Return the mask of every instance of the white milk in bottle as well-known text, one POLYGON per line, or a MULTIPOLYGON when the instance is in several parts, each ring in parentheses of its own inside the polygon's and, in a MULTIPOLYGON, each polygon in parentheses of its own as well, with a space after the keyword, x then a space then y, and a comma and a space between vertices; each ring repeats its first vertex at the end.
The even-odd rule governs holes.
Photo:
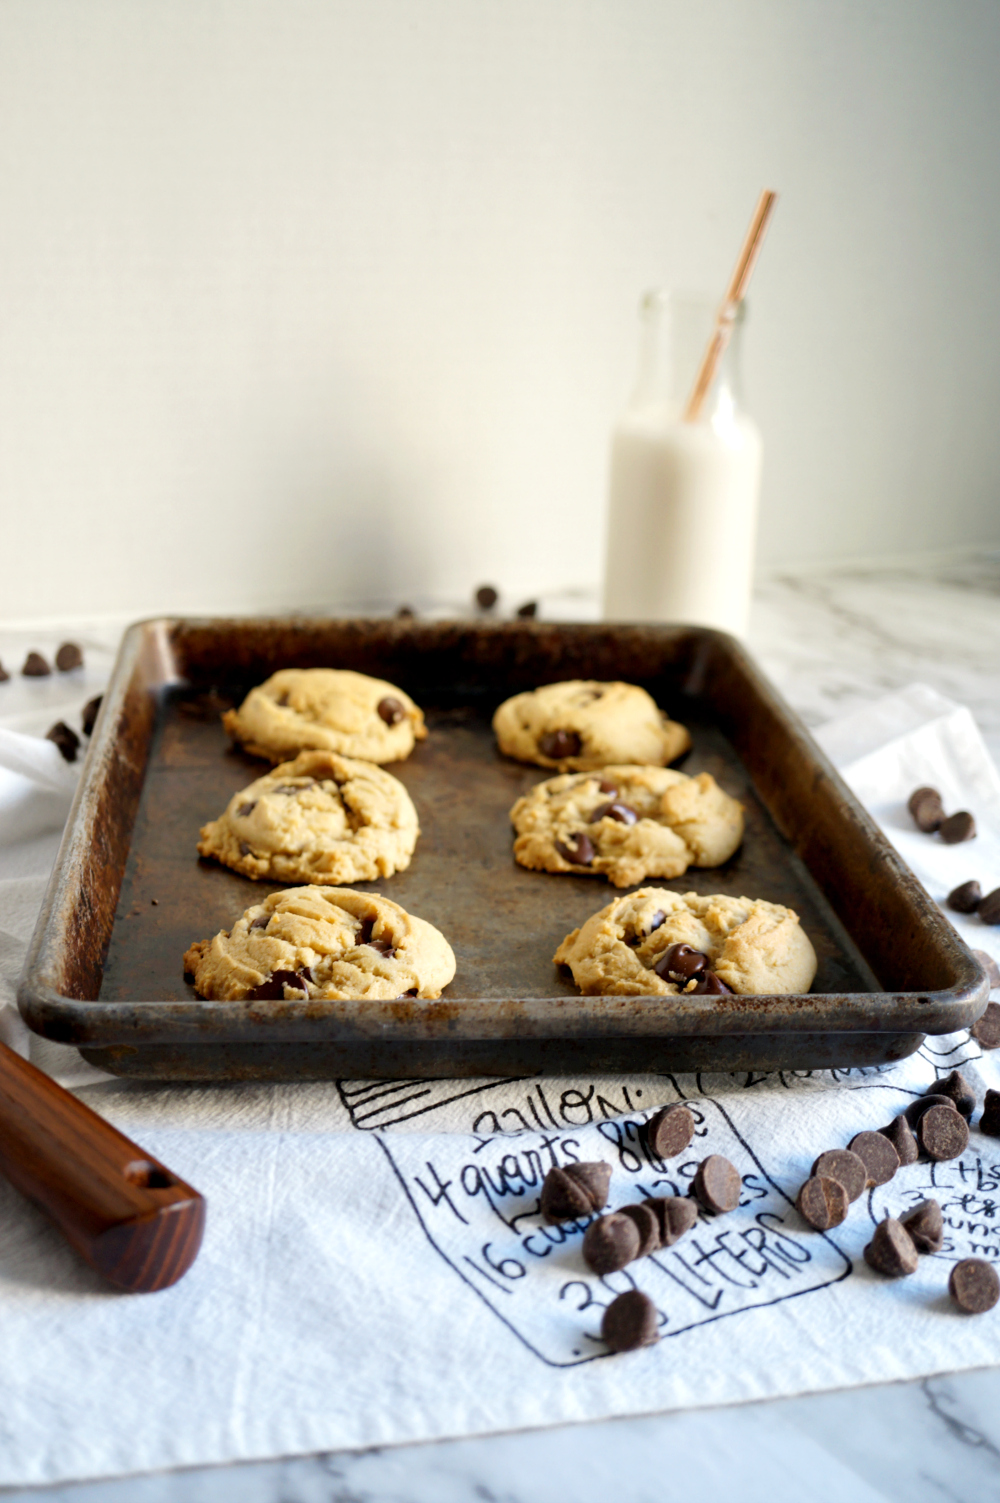
POLYGON ((740 318, 698 421, 685 423, 680 415, 694 382, 716 311, 711 300, 657 292, 648 293, 641 304, 642 331, 638 379, 629 407, 613 429, 603 614, 607 619, 687 623, 717 627, 740 636, 746 633, 749 615, 762 453, 761 437, 755 424, 737 408, 734 390, 740 318))

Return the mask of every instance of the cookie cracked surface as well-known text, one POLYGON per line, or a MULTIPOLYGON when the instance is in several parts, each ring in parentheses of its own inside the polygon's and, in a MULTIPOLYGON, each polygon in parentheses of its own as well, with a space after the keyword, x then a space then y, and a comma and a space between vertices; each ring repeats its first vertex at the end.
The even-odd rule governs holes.
POLYGON ((623 764, 603 767, 599 772, 566 774, 543 781, 516 802, 511 811, 515 859, 528 869, 606 876, 613 885, 628 886, 650 877, 675 878, 692 866, 713 867, 727 861, 742 841, 744 822, 742 805, 723 791, 708 772, 693 777, 662 767, 623 764))
POLYGON ((198 852, 250 877, 288 882, 341 884, 387 877, 408 867, 419 833, 418 815, 405 788, 396 778, 373 763, 341 757, 326 751, 307 751, 260 778, 233 796, 222 816, 201 828, 198 852))
POLYGON ((226 732, 253 754, 279 764, 306 749, 320 749, 377 763, 400 761, 410 755, 416 741, 426 737, 423 713, 403 691, 390 683, 348 670, 317 668, 280 670, 249 693, 238 710, 229 710, 222 716, 226 732))
POLYGON ((586 995, 675 995, 696 990, 696 979, 675 981, 655 970, 673 946, 683 945, 707 958, 711 971, 733 992, 742 996, 808 993, 818 967, 813 947, 793 910, 759 899, 690 893, 680 895, 661 888, 649 887, 616 899, 565 938, 554 955, 555 964, 568 965, 579 988, 586 995))
POLYGON ((312 885, 274 893, 248 909, 228 931, 191 945, 184 956, 184 972, 192 976, 197 993, 207 1000, 248 1001, 323 999, 391 1000, 407 997, 435 1000, 455 975, 455 957, 447 940, 433 925, 409 914, 391 900, 342 888, 312 885))
POLYGON ((535 690, 516 695, 499 705, 492 724, 503 754, 562 772, 595 770, 610 765, 629 763, 665 766, 691 747, 687 728, 669 719, 642 688, 627 683, 573 680, 545 685, 535 690))

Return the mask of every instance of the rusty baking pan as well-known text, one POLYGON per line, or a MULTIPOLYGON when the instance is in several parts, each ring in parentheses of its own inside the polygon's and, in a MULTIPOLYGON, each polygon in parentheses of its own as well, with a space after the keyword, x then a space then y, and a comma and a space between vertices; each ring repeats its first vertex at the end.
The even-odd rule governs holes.
POLYGON ((32 943, 19 994, 22 1016, 41 1035, 78 1045, 91 1062, 118 1074, 168 1079, 501 1076, 565 1072, 849 1067, 894 1061, 916 1050, 924 1035, 967 1027, 983 1010, 989 992, 983 970, 738 643, 713 631, 681 627, 292 618, 145 621, 125 636, 32 943), (276 1001, 264 1007, 200 1001, 183 977, 181 957, 191 941, 215 933, 276 884, 257 883, 196 857, 197 832, 263 765, 228 746, 219 713, 280 666, 347 666, 400 684, 425 708, 431 735, 394 771, 418 807, 423 832, 410 869, 373 887, 441 928, 457 953, 457 978, 437 1003, 276 1001), (636 681, 692 730, 693 748, 681 764, 687 772, 707 770, 748 809, 742 849, 722 868, 690 871, 667 887, 763 897, 796 908, 817 950, 820 968, 810 995, 783 997, 582 998, 551 962, 558 941, 617 892, 600 879, 528 872, 513 863, 508 809, 544 772, 500 756, 489 725, 501 699, 544 682, 575 677, 636 681))

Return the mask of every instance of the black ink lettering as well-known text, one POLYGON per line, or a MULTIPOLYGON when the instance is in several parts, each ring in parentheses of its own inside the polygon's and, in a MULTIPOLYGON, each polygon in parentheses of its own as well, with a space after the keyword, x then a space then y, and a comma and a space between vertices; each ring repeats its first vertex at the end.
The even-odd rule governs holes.
POLYGON ((451 1180, 441 1181, 434 1165, 427 1161, 426 1166, 429 1173, 433 1176, 436 1193, 430 1191, 420 1178, 415 1175, 415 1182, 424 1191, 433 1206, 437 1206, 443 1200, 459 1221, 466 1225, 470 1224, 456 1207, 448 1193, 453 1181, 451 1180))

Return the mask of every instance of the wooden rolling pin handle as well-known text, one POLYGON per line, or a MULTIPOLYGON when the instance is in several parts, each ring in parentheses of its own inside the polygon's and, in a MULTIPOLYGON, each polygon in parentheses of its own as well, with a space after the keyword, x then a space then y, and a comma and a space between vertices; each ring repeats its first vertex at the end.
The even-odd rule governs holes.
POLYGON ((124 1136, 82 1102, 5 1045, 0 1042, 0 1170, 16 1188, 45 1212, 77 1251, 110 1282, 133 1292, 157 1291, 174 1283, 192 1266, 201 1245, 205 1220, 204 1197, 124 1136))

